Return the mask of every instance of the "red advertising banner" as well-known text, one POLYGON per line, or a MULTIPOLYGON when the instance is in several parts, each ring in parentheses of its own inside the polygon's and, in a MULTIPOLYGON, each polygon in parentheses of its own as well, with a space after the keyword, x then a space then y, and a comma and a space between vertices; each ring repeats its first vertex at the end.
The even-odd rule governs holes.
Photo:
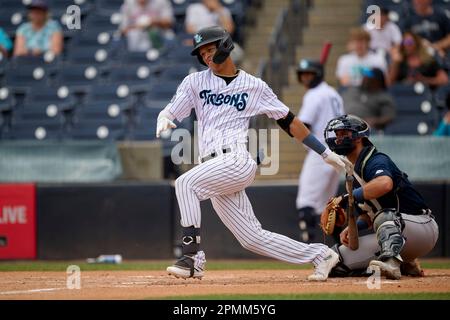
POLYGON ((35 184, 0 184, 0 259, 36 259, 36 213, 35 184))

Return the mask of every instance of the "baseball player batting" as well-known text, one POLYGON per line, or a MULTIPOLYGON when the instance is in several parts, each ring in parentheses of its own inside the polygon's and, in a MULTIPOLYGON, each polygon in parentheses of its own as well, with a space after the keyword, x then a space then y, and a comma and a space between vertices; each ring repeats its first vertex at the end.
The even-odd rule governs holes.
POLYGON ((200 164, 182 175, 175 182, 176 195, 181 213, 182 239, 182 257, 166 270, 169 274, 183 278, 203 278, 206 262, 205 253, 200 250, 200 236, 201 218, 200 201, 210 199, 215 210, 222 221, 230 230, 244 248, 265 256, 296 264, 312 263, 315 267, 314 273, 309 276, 309 280, 322 281, 327 279, 329 271, 338 263, 338 255, 325 245, 317 243, 307 244, 296 241, 285 236, 262 229, 261 225, 255 215, 244 189, 253 182, 257 166, 247 149, 247 135, 250 117, 265 113, 269 117, 275 119, 281 128, 322 156, 323 160, 337 169, 342 171, 345 167, 344 159, 328 149, 314 137, 303 123, 290 112, 288 107, 281 102, 266 83, 242 70, 238 70, 229 55, 234 47, 231 37, 222 27, 208 27, 200 30, 194 37, 194 47, 191 54, 198 57, 200 62, 209 69, 188 75, 182 82, 172 100, 158 115, 156 136, 170 128, 175 128, 174 119, 181 121, 190 115, 192 109, 195 110, 198 121, 199 158, 200 164))

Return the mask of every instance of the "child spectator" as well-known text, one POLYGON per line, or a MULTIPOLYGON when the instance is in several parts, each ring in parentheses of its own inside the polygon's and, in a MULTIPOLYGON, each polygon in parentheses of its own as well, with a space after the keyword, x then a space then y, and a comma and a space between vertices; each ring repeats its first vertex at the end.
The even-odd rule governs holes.
POLYGON ((362 72, 363 68, 371 68, 375 67, 380 68, 383 72, 387 72, 387 64, 383 54, 377 54, 369 51, 370 34, 362 28, 353 28, 350 33, 350 38, 349 45, 350 53, 343 55, 338 59, 337 66, 336 75, 339 80, 340 85, 345 87, 350 86, 360 86, 362 81, 362 72))

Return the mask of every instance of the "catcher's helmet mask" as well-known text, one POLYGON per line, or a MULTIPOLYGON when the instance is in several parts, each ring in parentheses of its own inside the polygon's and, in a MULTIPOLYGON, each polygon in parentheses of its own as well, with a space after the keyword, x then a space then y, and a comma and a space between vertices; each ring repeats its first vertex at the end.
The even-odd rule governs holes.
POLYGON ((359 138, 363 138, 365 140, 365 144, 370 145, 373 144, 369 141, 370 131, 370 127, 367 122, 360 118, 354 115, 344 115, 333 119, 329 121, 324 131, 324 137, 327 144, 331 150, 340 155, 344 155, 345 156, 352 152, 355 148, 355 140, 359 138), (344 130, 351 131, 352 134, 351 137, 346 137, 339 139, 339 143, 337 143, 336 131, 340 130, 344 130))
POLYGON ((313 88, 320 84, 323 81, 324 77, 324 69, 322 64, 318 61, 310 59, 301 59, 297 67, 297 75, 299 80, 302 73, 312 73, 315 75, 313 79, 308 85, 309 88, 313 88))
POLYGON ((192 56, 196 56, 201 64, 207 66, 199 52, 200 47, 212 43, 216 43, 217 50, 213 58, 213 62, 216 64, 221 64, 227 59, 234 47, 233 41, 230 34, 226 30, 221 27, 217 26, 212 27, 204 28, 198 31, 194 36, 194 47, 191 53, 192 56))

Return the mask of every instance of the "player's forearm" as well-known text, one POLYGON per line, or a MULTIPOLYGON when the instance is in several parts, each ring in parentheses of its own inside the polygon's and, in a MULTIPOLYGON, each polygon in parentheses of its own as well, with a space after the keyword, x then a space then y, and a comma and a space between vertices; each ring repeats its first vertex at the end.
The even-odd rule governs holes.
POLYGON ((313 135, 311 133, 309 129, 296 117, 295 117, 291 124, 289 128, 290 132, 297 140, 301 142, 320 155, 324 153, 327 148, 313 135))
POLYGON ((393 183, 392 179, 388 176, 381 176, 374 179, 362 187, 355 189, 353 193, 354 199, 359 202, 363 202, 365 200, 371 200, 376 199, 390 192, 393 188, 393 183))
POLYGON ((289 129, 291 134, 300 142, 302 142, 310 133, 309 129, 296 117, 295 117, 293 121, 291 123, 289 129))

